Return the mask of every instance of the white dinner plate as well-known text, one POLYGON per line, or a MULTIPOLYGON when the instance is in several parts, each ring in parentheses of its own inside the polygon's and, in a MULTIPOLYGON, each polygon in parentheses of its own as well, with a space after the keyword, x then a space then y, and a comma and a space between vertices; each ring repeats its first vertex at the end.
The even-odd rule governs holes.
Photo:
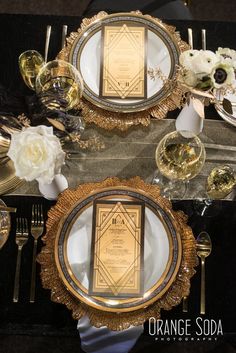
POLYGON ((55 244, 55 252, 57 268, 62 279, 68 290, 76 297, 88 304, 96 308, 104 310, 124 311, 146 305, 162 296, 168 289, 175 278, 180 265, 182 253, 182 245, 180 237, 175 228, 169 215, 162 209, 160 205, 147 196, 135 191, 129 190, 115 189, 103 192, 99 192, 78 203, 61 222, 60 230, 57 236, 55 244), (96 296, 92 296, 88 295, 90 264, 92 228, 93 200, 109 199, 115 201, 125 201, 129 200, 145 202, 144 252, 144 296, 136 298, 108 298, 96 296))
POLYGON ((147 27, 147 71, 150 67, 151 69, 160 68, 162 73, 166 79, 175 77, 178 63, 179 63, 179 49, 178 44, 174 37, 166 28, 166 27, 152 17, 127 13, 107 15, 99 21, 95 21, 89 26, 85 28, 75 40, 69 55, 69 60, 79 71, 84 81, 84 90, 83 94, 85 98, 97 106, 107 110, 126 113, 144 110, 154 106, 158 104, 171 93, 171 88, 165 87, 162 80, 157 78, 153 81, 147 73, 147 98, 143 99, 112 99, 99 96, 100 76, 100 66, 102 43, 101 37, 102 35, 102 26, 106 24, 111 24, 118 25, 125 22, 128 25, 141 24, 147 27))
POLYGON ((233 114, 230 114, 225 111, 222 104, 220 103, 215 104, 215 108, 218 113, 223 119, 229 123, 234 126, 236 126, 236 95, 234 94, 229 93, 224 97, 226 98, 233 103, 234 103, 232 106, 233 114))

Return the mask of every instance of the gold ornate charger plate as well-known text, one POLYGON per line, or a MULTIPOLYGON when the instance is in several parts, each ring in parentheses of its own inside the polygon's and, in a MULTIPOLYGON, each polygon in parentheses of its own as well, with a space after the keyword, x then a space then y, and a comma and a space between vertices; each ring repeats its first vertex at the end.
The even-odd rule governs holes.
POLYGON ((174 27, 165 24, 160 20, 149 15, 142 15, 139 11, 128 13, 120 13, 109 15, 105 12, 101 12, 89 19, 84 19, 80 27, 76 32, 72 32, 70 36, 67 40, 67 46, 59 53, 58 57, 62 59, 70 61, 79 71, 84 81, 84 87, 83 98, 78 108, 82 108, 84 118, 88 122, 93 122, 101 127, 109 130, 115 128, 122 130, 127 130, 130 126, 141 124, 147 126, 150 121, 150 115, 160 119, 165 117, 168 111, 176 109, 180 102, 183 93, 177 84, 177 78, 179 59, 179 54, 188 48, 187 44, 183 42, 174 27), (102 30, 103 26, 121 26, 124 24, 128 26, 144 26, 147 30, 147 37, 146 44, 147 48, 147 72, 146 76, 147 84, 147 97, 138 99, 123 99, 107 98, 100 95, 99 91, 101 75, 101 67, 100 67, 102 44, 102 30), (159 67, 165 80, 159 78, 153 80, 148 71, 159 67))
MULTIPOLYGON (((1 211, 0 212, 0 249, 2 249, 2 248, 6 242, 8 238, 10 231, 11 224, 10 217, 10 216, 9 212, 1 211)), ((6 206, 4 202, 0 199, 0 204, 4 206, 6 206)))
POLYGON ((0 195, 11 192, 17 188, 21 185, 25 183, 25 181, 19 178, 15 175, 15 170, 13 162, 10 159, 8 162, 1 166, 0 181, 0 195))
POLYGON ((120 180, 116 178, 110 178, 100 183, 83 184, 75 190, 67 190, 60 196, 56 205, 50 210, 47 225, 47 232, 44 238, 46 244, 38 258, 41 265, 41 276, 44 287, 51 289, 51 297, 53 301, 62 303, 72 310, 74 319, 78 319, 87 313, 93 326, 99 327, 105 325, 111 329, 116 330, 124 329, 132 325, 139 325, 152 316, 159 318, 161 308, 168 310, 173 306, 179 304, 183 296, 188 294, 190 286, 190 279, 195 272, 194 267, 197 263, 196 256, 195 240, 191 230, 186 224, 187 218, 182 212, 176 212, 172 210, 170 202, 162 198, 158 187, 147 184, 138 177, 128 180, 120 180), (88 296, 88 277, 90 260, 92 204, 94 200, 109 200, 145 202, 144 262, 144 295, 137 298, 109 298, 98 296, 88 296))

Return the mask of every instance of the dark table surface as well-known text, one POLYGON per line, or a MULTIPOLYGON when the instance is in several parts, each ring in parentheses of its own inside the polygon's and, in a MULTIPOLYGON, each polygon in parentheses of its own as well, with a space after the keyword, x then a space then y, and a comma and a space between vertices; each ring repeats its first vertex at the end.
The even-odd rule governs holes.
MULTIPOLYGON (((29 297, 31 262, 33 239, 29 240, 23 251, 23 255, 20 300, 16 305, 12 303, 13 284, 17 249, 14 238, 15 222, 15 215, 12 215, 12 230, 8 241, 0 253, 0 352, 6 353, 23 352, 32 353, 47 352, 54 353, 65 352, 69 353, 80 352, 80 343, 76 328, 76 322, 72 320, 71 313, 62 305, 50 302, 50 293, 41 287, 38 267, 36 304, 29 304, 29 297)), ((193 228, 195 236, 203 229, 210 233, 213 243, 213 251, 207 262, 207 319, 222 320, 224 335, 223 339, 219 338, 217 342, 169 343, 156 343, 149 337, 147 328, 135 348, 136 352, 189 352, 235 352, 236 322, 235 318, 236 306, 236 288, 235 284, 236 270, 235 250, 236 246, 235 230, 236 226, 236 203, 225 201, 216 217, 210 218, 196 216, 193 211, 192 202, 183 201, 175 204, 174 208, 183 209, 189 216, 189 223, 193 228)), ((20 76, 17 63, 19 54, 28 49, 35 49, 43 54, 46 28, 48 24, 52 25, 52 34, 49 52, 49 60, 54 58, 60 49, 62 24, 68 24, 68 33, 79 28, 80 18, 15 15, 0 15, 0 35, 1 57, 0 83, 12 94, 22 98, 32 94, 25 86, 20 76)), ((175 25, 180 32, 183 39, 187 40, 187 28, 192 26, 194 34, 194 46, 200 49, 201 37, 200 29, 204 27, 207 31, 207 48, 214 50, 219 46, 235 48, 236 28, 235 23, 184 21, 168 21, 169 24, 175 25)), ((200 289, 200 271, 198 270, 192 281, 190 301, 188 314, 183 314, 181 306, 162 314, 163 318, 190 318, 194 319, 199 315, 200 289)), ((17 206, 20 214, 24 215, 30 219, 31 207, 36 198, 25 196, 18 197, 6 196, 2 199, 9 205, 17 206)), ((14 114, 27 112, 27 105, 23 98, 20 105, 15 109, 14 114)), ((40 198, 36 200, 44 205, 45 215, 52 203, 40 198)), ((10 110, 0 96, 0 103, 1 111, 10 110)))

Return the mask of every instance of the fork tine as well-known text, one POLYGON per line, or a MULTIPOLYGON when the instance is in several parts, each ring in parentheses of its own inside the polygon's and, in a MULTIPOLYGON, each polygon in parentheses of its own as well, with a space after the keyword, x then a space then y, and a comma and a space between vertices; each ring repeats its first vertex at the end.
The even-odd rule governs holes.
POLYGON ((40 211, 38 203, 37 206, 37 225, 39 225, 40 211))
POLYGON ((21 233, 24 233, 24 218, 21 218, 21 233))
POLYGON ((31 216, 32 216, 31 222, 33 223, 34 219, 34 203, 32 206, 31 216))
POLYGON ((37 208, 37 204, 35 204, 34 207, 34 212, 35 210, 34 217, 34 224, 37 225, 38 224, 37 219, 38 217, 37 212, 38 214, 37 208))
POLYGON ((20 216, 19 221, 19 233, 20 231, 22 234, 23 230, 22 232, 23 225, 22 224, 22 219, 20 216))
POLYGON ((40 217, 40 225, 44 224, 43 223, 43 207, 41 203, 40 208, 40 213, 39 211, 40 217))
POLYGON ((31 223, 34 225, 36 225, 36 206, 34 203, 32 206, 32 218, 31 223))
POLYGON ((25 217, 23 220, 24 227, 23 228, 23 232, 26 233, 27 233, 27 220, 25 217))
POLYGON ((36 208, 37 223, 37 227, 39 224, 39 206, 37 203, 36 208))
POLYGON ((21 218, 21 233, 24 233, 24 218, 21 218))

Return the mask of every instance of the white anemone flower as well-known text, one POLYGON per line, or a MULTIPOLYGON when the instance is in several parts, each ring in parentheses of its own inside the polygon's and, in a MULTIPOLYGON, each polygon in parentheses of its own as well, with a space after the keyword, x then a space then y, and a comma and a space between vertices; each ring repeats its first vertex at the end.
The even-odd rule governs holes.
POLYGON ((180 56, 180 64, 188 70, 192 71, 199 79, 201 79, 205 76, 209 75, 218 62, 220 61, 218 56, 213 52, 208 50, 188 50, 190 51, 183 52, 180 56))
POLYGON ((213 86, 218 89, 221 88, 228 86, 233 85, 235 76, 234 74, 234 70, 231 65, 225 64, 226 63, 221 63, 215 67, 212 72, 210 76, 213 83, 213 86))

